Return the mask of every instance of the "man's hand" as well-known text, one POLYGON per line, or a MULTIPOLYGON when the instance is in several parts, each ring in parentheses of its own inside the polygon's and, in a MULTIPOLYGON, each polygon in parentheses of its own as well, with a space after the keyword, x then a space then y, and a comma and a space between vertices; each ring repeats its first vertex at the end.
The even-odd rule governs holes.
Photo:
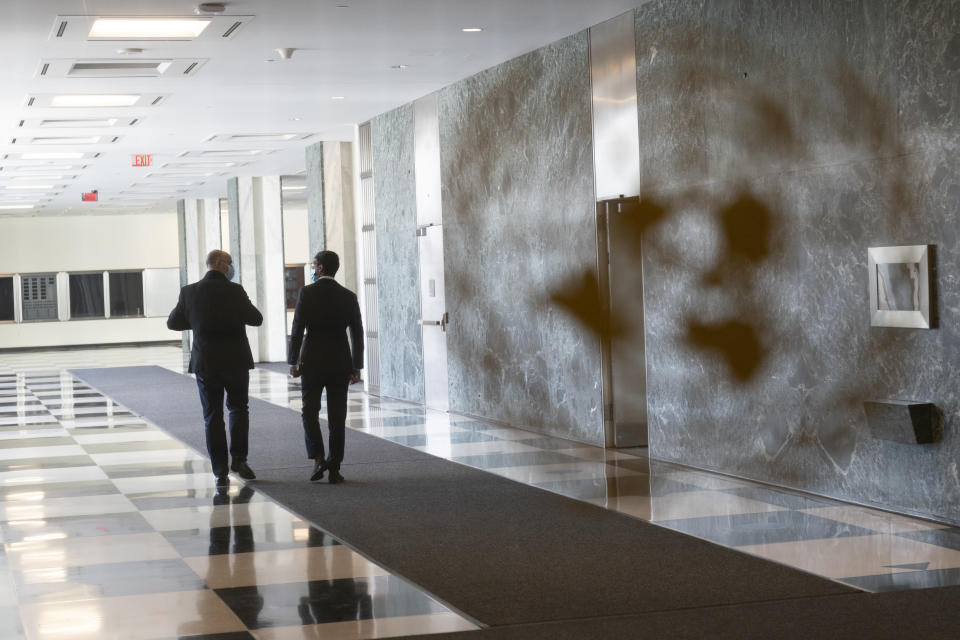
POLYGON ((296 365, 290 365, 289 375, 294 378, 300 377, 301 373, 300 368, 296 365))
POLYGON ((354 384, 359 382, 362 380, 361 375, 361 370, 353 370, 350 376, 349 380, 349 384, 354 384))

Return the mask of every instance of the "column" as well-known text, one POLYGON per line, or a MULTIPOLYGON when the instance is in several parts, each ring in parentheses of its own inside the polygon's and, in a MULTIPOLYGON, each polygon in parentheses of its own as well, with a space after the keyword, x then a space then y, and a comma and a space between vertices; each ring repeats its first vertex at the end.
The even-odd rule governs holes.
POLYGON ((309 252, 311 259, 318 252, 327 248, 326 244, 324 182, 324 166, 323 141, 307 147, 305 151, 307 198, 307 219, 309 242, 309 252))
POLYGON ((201 231, 199 217, 199 201, 192 199, 178 201, 178 228, 180 232, 181 248, 180 260, 181 264, 181 281, 184 285, 198 281, 206 272, 205 260, 206 254, 201 251, 201 231))
POLYGON ((220 202, 219 198, 207 198, 198 201, 200 215, 199 215, 201 238, 200 244, 201 248, 201 253, 204 258, 211 251, 215 249, 221 249, 221 223, 220 202))
POLYGON ((341 266, 337 276, 338 281, 352 291, 359 293, 356 269, 357 259, 354 196, 354 177, 353 144, 348 142, 324 142, 322 149, 323 200, 325 248, 334 251, 339 255, 341 266))
POLYGON ((284 268, 282 208, 279 176, 263 177, 238 177, 228 181, 228 198, 231 253, 237 275, 235 279, 243 286, 251 300, 263 314, 264 322, 260 328, 248 327, 248 335, 255 362, 286 361, 286 317, 284 293, 284 268))

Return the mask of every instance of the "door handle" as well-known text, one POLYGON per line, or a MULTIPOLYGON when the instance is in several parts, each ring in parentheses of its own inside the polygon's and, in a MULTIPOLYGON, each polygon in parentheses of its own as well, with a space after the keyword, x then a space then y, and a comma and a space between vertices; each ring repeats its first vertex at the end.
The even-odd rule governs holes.
POLYGON ((446 327, 449 323, 449 315, 446 311, 440 320, 421 320, 421 325, 426 326, 439 326, 445 333, 446 327))

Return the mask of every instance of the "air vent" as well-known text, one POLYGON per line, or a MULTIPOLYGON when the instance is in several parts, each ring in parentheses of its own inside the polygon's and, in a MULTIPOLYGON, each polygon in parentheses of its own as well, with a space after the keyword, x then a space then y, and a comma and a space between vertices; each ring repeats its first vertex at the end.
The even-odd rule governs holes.
POLYGON ((167 96, 160 94, 84 94, 37 94, 30 97, 27 104, 32 107, 41 108, 53 107, 58 108, 112 108, 141 107, 149 105, 156 105, 167 96))
POLYGON ((201 170, 208 169, 218 169, 235 168, 249 163, 233 161, 216 161, 202 160, 200 161, 190 161, 168 162, 163 165, 164 168, 185 170, 186 169, 197 169, 201 170))
POLYGON ((80 15, 61 15, 56 17, 51 32, 51 39, 78 44, 85 42, 117 42, 210 41, 233 37, 243 26, 253 20, 254 16, 214 16, 208 15, 152 16, 80 15))
POLYGON ((179 59, 105 59, 53 59, 43 60, 39 75, 54 78, 134 78, 165 77, 191 75, 207 61, 195 58, 179 59))
POLYGON ((231 157, 249 157, 261 155, 266 155, 274 152, 274 150, 268 149, 219 149, 217 150, 194 150, 181 153, 179 157, 195 157, 208 158, 231 157))
POLYGON ((242 134, 219 134, 213 135, 204 140, 204 142, 236 142, 240 143, 261 142, 280 142, 304 140, 317 134, 311 133, 246 133, 242 134))
POLYGON ((243 23, 239 21, 232 24, 221 36, 225 38, 229 38, 243 23))
POLYGON ((54 166, 75 167, 75 164, 64 164, 63 161, 69 161, 95 158, 98 154, 87 151, 29 151, 25 150, 14 153, 8 153, 3 156, 4 160, 27 161, 36 161, 36 166, 42 166, 49 170, 54 166))
POLYGON ((85 128, 108 128, 132 126, 141 120, 140 118, 118 117, 105 117, 101 118, 38 118, 21 121, 26 128, 35 129, 62 129, 85 128))
POLYGON ((112 143, 117 141, 120 137, 116 136, 89 135, 91 136, 45 136, 23 137, 20 144, 39 145, 91 145, 112 143))

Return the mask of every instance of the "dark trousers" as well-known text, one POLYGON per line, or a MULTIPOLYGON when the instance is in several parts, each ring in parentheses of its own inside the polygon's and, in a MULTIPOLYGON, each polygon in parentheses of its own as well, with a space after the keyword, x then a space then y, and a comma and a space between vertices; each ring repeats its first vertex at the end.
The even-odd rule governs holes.
POLYGON ((229 414, 230 445, 229 453, 235 461, 245 461, 248 453, 248 431, 249 427, 248 394, 249 370, 244 370, 228 375, 218 374, 196 375, 205 424, 207 449, 210 457, 214 474, 219 477, 229 474, 228 452, 224 420, 224 393, 226 393, 226 404, 229 414))
POLYGON ((344 456, 345 421, 346 417, 349 374, 342 373, 330 375, 309 375, 304 373, 302 380, 302 418, 307 456, 312 459, 325 458, 325 450, 319 423, 319 414, 322 393, 326 388, 327 398, 327 416, 330 454, 326 459, 329 469, 339 470, 344 456))

